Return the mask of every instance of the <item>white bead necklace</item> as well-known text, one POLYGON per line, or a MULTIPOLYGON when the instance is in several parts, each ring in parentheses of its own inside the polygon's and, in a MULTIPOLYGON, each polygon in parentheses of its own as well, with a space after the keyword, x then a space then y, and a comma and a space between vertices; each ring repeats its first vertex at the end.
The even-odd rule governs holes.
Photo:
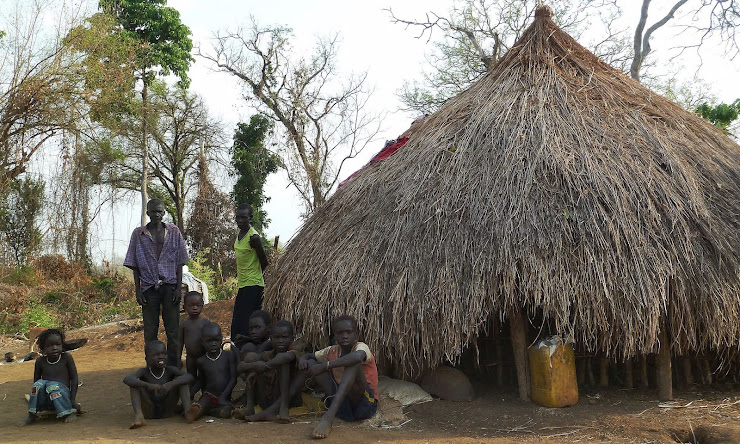
POLYGON ((222 348, 221 350, 220 348, 218 356, 216 358, 212 358, 206 354, 206 357, 212 361, 214 362, 218 360, 220 357, 222 352, 222 348))
POLYGON ((151 367, 149 367, 149 370, 152 376, 158 380, 162 378, 163 377, 166 370, 166 368, 164 368, 163 367, 162 372, 159 376, 155 375, 151 369, 151 367))
POLYGON ((60 360, 62 355, 60 354, 55 362, 50 362, 48 356, 46 358, 48 364, 53 365, 57 364, 60 360))

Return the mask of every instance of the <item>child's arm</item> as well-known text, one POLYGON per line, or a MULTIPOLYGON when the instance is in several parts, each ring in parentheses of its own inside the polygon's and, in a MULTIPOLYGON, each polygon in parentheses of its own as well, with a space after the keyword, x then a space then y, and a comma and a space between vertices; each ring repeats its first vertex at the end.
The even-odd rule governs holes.
POLYGON ((318 363, 311 366, 309 370, 311 376, 315 376, 336 367, 349 367, 364 362, 367 356, 364 350, 356 350, 337 359, 329 361, 325 363, 318 363))
POLYGON ((156 389, 156 385, 146 382, 143 378, 148 368, 141 368, 134 373, 129 375, 124 378, 123 382, 130 387, 135 388, 144 388, 148 390, 152 390, 156 389))
POLYGON ((267 366, 270 368, 275 368, 281 366, 281 365, 290 363, 296 360, 296 354, 291 351, 281 353, 277 353, 273 358, 266 362, 267 366))
POLYGON ((41 379, 42 369, 42 364, 41 359, 44 359, 43 355, 35 361, 34 372, 34 379, 33 381, 34 383, 40 379, 41 379))
POLYGON ((165 393, 169 392, 172 388, 177 387, 184 385, 188 385, 195 381, 195 377, 187 372, 175 366, 168 366, 167 371, 174 375, 173 379, 162 385, 165 393))
POLYGON ((315 360, 315 354, 313 353, 307 353, 298 358, 298 367, 300 370, 304 370, 308 369, 310 360, 315 360))
POLYGON ((69 379, 70 399, 74 407, 78 410, 80 410, 80 406, 76 401, 76 395, 78 388, 79 378, 75 363, 73 358, 69 353, 65 353, 67 356, 67 367, 70 380, 69 379))
POLYGON ((179 346, 178 351, 177 358, 180 362, 180 367, 183 367, 182 358, 182 354, 184 346, 184 323, 187 321, 184 321, 179 324, 178 333, 178 342, 179 346))
POLYGON ((229 378, 226 386, 223 391, 219 397, 219 403, 223 405, 227 405, 231 403, 231 395, 234 388, 236 384, 237 379, 236 364, 236 359, 232 356, 235 351, 229 352, 233 354, 229 361, 228 378, 229 378))

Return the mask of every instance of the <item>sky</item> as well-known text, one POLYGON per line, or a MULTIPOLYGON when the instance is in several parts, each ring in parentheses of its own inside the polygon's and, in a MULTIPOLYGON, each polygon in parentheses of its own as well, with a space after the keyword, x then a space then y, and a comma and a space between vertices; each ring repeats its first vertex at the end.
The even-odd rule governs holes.
MULTIPOLYGON (((207 52, 210 47, 209 41, 215 31, 249 24, 251 15, 262 25, 284 25, 292 28, 294 33, 293 44, 297 51, 309 54, 318 36, 340 33, 339 70, 345 73, 368 71, 367 84, 375 89, 372 99, 374 109, 388 113, 377 142, 344 166, 340 178, 346 177, 365 164, 373 154, 382 148, 384 140, 394 139, 407 128, 416 116, 399 110, 401 106, 396 95, 404 80, 420 79, 426 56, 432 49, 427 38, 417 39, 418 31, 405 29, 402 25, 392 23, 386 8, 391 7, 398 17, 421 18, 430 10, 444 15, 450 10, 453 0, 353 1, 325 0, 282 0, 264 1, 242 0, 169 0, 167 5, 179 9, 182 22, 191 29, 194 43, 207 52)), ((243 98, 241 85, 231 76, 213 71, 206 60, 197 57, 190 70, 191 90, 203 97, 211 113, 222 120, 230 131, 241 121, 247 121, 254 112, 243 98)), ((92 253, 95 258, 121 262, 127 247, 131 230, 139 223, 139 196, 131 196, 130 200, 121 200, 112 210, 105 207, 93 225, 95 241, 92 253)), ((270 238, 279 235, 282 243, 288 241, 300 226, 301 203, 296 191, 290 188, 284 174, 273 174, 268 180, 265 191, 271 200, 265 207, 271 222, 264 235, 270 238)), ((732 79, 740 78, 739 62, 726 59, 719 50, 709 49, 702 52, 704 67, 700 74, 719 101, 730 102, 740 97, 740 85, 732 79)), ((676 30, 665 29, 656 33, 653 43, 654 54, 666 54, 671 47, 687 37, 676 30)), ((684 77, 690 80, 697 60, 689 58, 681 61, 665 62, 665 68, 674 72, 683 70, 684 77)), ((637 0, 625 0, 624 23, 635 23, 639 13, 637 0)), ((653 1, 653 21, 665 8, 666 0, 653 1)), ((225 192, 230 190, 230 177, 220 177, 225 192)))

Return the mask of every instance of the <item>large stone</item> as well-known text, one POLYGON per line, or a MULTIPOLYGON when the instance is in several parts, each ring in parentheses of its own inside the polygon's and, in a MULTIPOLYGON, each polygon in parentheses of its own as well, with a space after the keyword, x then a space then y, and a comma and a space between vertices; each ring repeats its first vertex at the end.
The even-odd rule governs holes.
POLYGON ((445 400, 456 401, 470 401, 474 399, 474 391, 471 383, 468 377, 460 370, 446 366, 440 366, 433 370, 426 372, 422 378, 420 385, 424 390, 433 395, 445 400))

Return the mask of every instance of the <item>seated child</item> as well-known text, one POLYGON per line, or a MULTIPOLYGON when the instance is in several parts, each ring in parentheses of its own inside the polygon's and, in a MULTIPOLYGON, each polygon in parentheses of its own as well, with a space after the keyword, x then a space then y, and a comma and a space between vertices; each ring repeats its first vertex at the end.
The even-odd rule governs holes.
POLYGON ((179 341, 180 347, 178 356, 182 355, 183 346, 187 350, 186 361, 186 369, 193 377, 193 383, 190 387, 190 393, 193 397, 200 388, 197 381, 197 369, 196 365, 197 359, 206 353, 201 341, 202 327, 211 321, 201 316, 203 305, 203 295, 196 291, 190 291, 185 295, 184 302, 184 308, 189 317, 180 323, 179 332, 179 341))
POLYGON ((221 346, 223 337, 220 326, 211 322, 202 327, 202 341, 206 354, 197 359, 197 372, 202 394, 197 402, 192 403, 186 414, 189 421, 193 421, 202 416, 210 414, 218 417, 227 418, 231 416, 232 407, 230 401, 231 393, 236 383, 236 361, 231 350, 223 350, 221 346))
POLYGON ((270 340, 271 329, 270 331, 271 318, 268 312, 261 310, 257 310, 250 315, 249 322, 249 336, 248 341, 241 346, 240 353, 242 359, 249 353, 255 353, 259 354, 272 348, 270 340))
POLYGON ((347 421, 358 421, 372 417, 377 412, 378 402, 377 398, 378 376, 374 358, 367 345, 358 341, 359 334, 357 321, 352 316, 341 316, 333 320, 334 336, 337 344, 303 356, 299 360, 299 368, 308 371, 309 376, 321 387, 328 396, 326 401, 328 409, 312 433, 313 438, 324 438, 329 435, 334 417, 347 421))
POLYGON ((134 421, 129 427, 133 429, 146 425, 146 419, 158 419, 173 416, 179 398, 182 403, 183 409, 187 409, 191 402, 189 387, 195 377, 175 366, 167 366, 167 348, 163 342, 154 339, 145 345, 145 357, 147 366, 125 377, 123 382, 130 387, 131 404, 134 411, 134 421))
POLYGON ((276 420, 282 422, 289 422, 289 408, 301 406, 302 402, 301 392, 306 378, 304 372, 298 372, 297 361, 300 353, 290 348, 294 339, 294 331, 293 326, 288 320, 282 320, 277 322, 272 326, 270 340, 274 349, 265 351, 260 355, 253 353, 249 353, 237 368, 237 373, 248 373, 247 404, 243 412, 235 412, 235 417, 249 421, 261 421, 276 420), (254 416, 254 407, 255 399, 263 410, 258 414, 254 416))
POLYGON ((42 355, 36 359, 34 370, 34 379, 28 404, 28 416, 21 425, 32 424, 37 418, 37 414, 43 411, 56 411, 56 418, 64 418, 64 422, 72 422, 76 420, 76 413, 81 412, 80 406, 76 401, 76 395, 78 387, 78 375, 74 361, 71 355, 64 351, 65 336, 61 330, 52 328, 44 331, 37 337, 37 343, 42 355))

